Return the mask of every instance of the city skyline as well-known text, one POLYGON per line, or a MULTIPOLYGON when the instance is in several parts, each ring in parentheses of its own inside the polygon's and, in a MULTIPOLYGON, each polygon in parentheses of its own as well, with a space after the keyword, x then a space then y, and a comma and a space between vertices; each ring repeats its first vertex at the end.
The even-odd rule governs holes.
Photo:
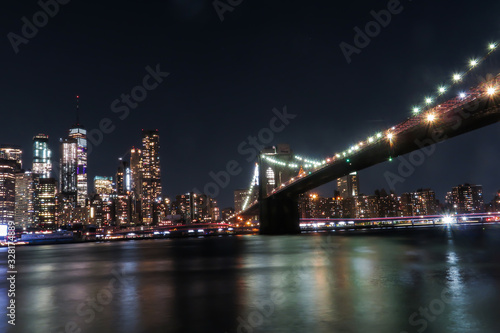
MULTIPOLYGON (((58 182, 58 187, 60 190, 62 185, 60 173, 62 169, 61 168, 54 170, 52 166, 61 164, 60 160, 64 154, 59 154, 58 160, 53 160, 56 158, 52 152, 49 136, 45 134, 39 133, 32 138, 34 143, 30 154, 27 154, 19 145, 15 145, 2 143, 0 145, 2 147, 12 147, 17 155, 15 157, 19 159, 23 170, 35 173, 32 169, 36 169, 35 165, 40 163, 35 162, 39 160, 35 154, 42 149, 49 157, 44 159, 47 166, 42 167, 38 166, 38 168, 43 168, 47 172, 41 176, 41 178, 49 178, 45 175, 53 173, 59 170, 58 175, 52 174, 51 178, 55 178, 58 182), (43 149, 39 147, 39 143, 35 142, 36 140, 42 140, 44 145, 43 149), (27 157, 26 155, 32 155, 32 158, 26 161, 27 157), (19 154, 20 160, 17 156, 19 154)), ((366 195, 372 195, 375 191, 385 189, 390 193, 391 189, 388 183, 383 186, 374 188, 370 191, 365 191, 359 184, 359 173, 363 174, 367 170, 362 170, 342 178, 347 179, 354 176, 357 183, 354 187, 355 189, 354 193, 366 195)), ((86 184, 85 188, 88 188, 87 193, 84 197, 87 197, 94 192, 94 186, 93 182, 96 177, 112 177, 114 182, 118 182, 116 170, 116 165, 114 171, 105 175, 92 173, 94 176, 90 177, 86 177, 86 184)), ((447 189, 445 188, 443 192, 436 196, 440 202, 444 202, 449 191, 451 189, 462 184, 476 184, 489 189, 494 188, 494 187, 473 182, 466 180, 459 180, 457 183, 453 184, 447 189)), ((336 181, 334 181, 329 184, 318 187, 318 192, 325 197, 333 196, 333 191, 338 189, 340 178, 336 181)), ((140 152, 142 151, 131 144, 129 150, 121 157, 119 157, 117 165, 122 165, 122 159, 126 157, 132 160, 132 157, 136 151, 140 152)), ((405 190, 398 191, 391 190, 397 194, 399 194, 413 191, 419 188, 434 188, 433 184, 425 183, 427 185, 418 186, 414 188, 410 188, 406 187, 405 190)), ((244 189, 230 188, 228 189, 231 193, 231 199, 228 201, 230 205, 224 205, 220 208, 232 207, 235 208, 234 201, 234 191, 241 190, 244 189)), ((181 193, 187 193, 192 192, 192 190, 186 189, 187 190, 171 194, 161 195, 167 198, 174 198, 181 193)), ((498 189, 485 194, 485 201, 492 199, 497 195, 498 189)), ((62 139, 56 144, 63 145, 61 147, 64 151, 64 144, 69 139, 62 139)), ((78 182, 77 177, 75 177, 75 188, 78 182)), ((197 191, 198 194, 206 194, 201 191, 197 191)), ((352 185, 344 185, 351 189, 352 185)), ((77 153, 78 148, 75 148, 75 154, 77 153)), ((130 186, 132 186, 132 178, 130 181, 130 186)), ((371 168, 376 168, 380 166, 375 166, 371 168)), ((145 132, 143 128, 141 132, 145 132)), ((76 155, 74 159, 78 159, 76 155)), ((162 183, 159 187, 163 187, 162 183)), ((152 130, 153 132, 158 130, 152 130)), ((71 129, 69 131, 71 134, 71 129)))
POLYGON ((384 0, 334 1, 195 0, 109 1, 32 0, 6 2, 0 16, 4 30, 0 51, 0 102, 0 252, 4 253, 3 269, 4 319, 0 324, 0 332, 236 332, 497 332, 500 328, 497 305, 500 294, 500 137, 500 2, 384 0))
MULTIPOLYGON (((274 135, 274 144, 287 143, 299 154, 322 158, 377 130, 397 123, 412 113, 411 109, 475 56, 482 54, 488 43, 498 39, 496 20, 484 19, 484 12, 495 12, 499 4, 479 3, 472 7, 465 1, 459 1, 452 9, 443 4, 406 3, 402 12, 348 64, 339 46, 341 42, 352 44, 355 26, 362 27, 373 18, 369 11, 382 9, 387 3, 360 2, 356 7, 350 4, 308 4, 311 16, 302 16, 302 4, 290 2, 285 13, 281 5, 258 2, 241 4, 221 22, 209 3, 196 6, 152 3, 139 8, 137 14, 132 4, 104 3, 97 12, 88 4, 72 3, 61 7, 59 14, 16 54, 6 38, 2 55, 4 64, 16 64, 5 70, 6 81, 11 85, 3 90, 4 120, 10 125, 0 133, 0 142, 18 144, 27 152, 33 135, 41 132, 49 135, 54 156, 58 154, 55 143, 74 121, 75 96, 80 95, 81 121, 88 131, 100 128, 102 119, 109 119, 108 130, 94 135, 93 140, 101 143, 89 152, 89 177, 114 174, 117 159, 127 153, 132 145, 140 147, 140 137, 127 138, 141 128, 158 128, 163 135, 162 156, 172 157, 163 178, 170 196, 200 188, 212 180, 208 173, 223 170, 228 161, 237 160, 243 168, 240 176, 231 178, 230 187, 217 198, 223 207, 232 202, 232 189, 246 188, 254 163, 238 152, 238 145, 269 125, 273 108, 282 109, 285 104, 290 114, 298 115, 282 131, 274 135), (130 106, 122 101, 121 94, 130 95, 135 87, 141 87, 147 74, 146 85, 157 88, 147 91, 147 98, 130 106), (130 26, 119 18, 131 11, 138 15, 151 15, 151 19, 138 26, 130 26), (245 30, 258 16, 260 24, 252 30, 245 30), (148 52, 127 46, 131 42, 147 48, 148 52), (86 17, 93 17, 99 29, 89 26, 86 17), (440 19, 444 16, 454 16, 455 20, 445 23, 440 19), (151 74, 158 71, 165 74, 156 81, 151 74), (107 29, 114 38, 107 38, 100 33, 107 29), (463 25, 476 18, 481 24, 463 25), (190 61, 198 53, 203 61, 190 61), (174 28, 180 33, 171 35, 174 28)), ((434 185, 438 197, 443 198, 450 187, 465 182, 483 184, 486 196, 492 196, 500 185, 494 166, 499 164, 497 129, 492 126, 440 144, 435 153, 404 182, 395 186, 398 192, 434 185)), ((4 22, 14 32, 18 33, 22 25, 20 18, 40 9, 35 3, 12 3, 4 22)), ((382 174, 387 170, 394 171, 394 164, 387 163, 359 172, 365 180, 364 192, 387 186, 382 174)), ((483 77, 498 65, 498 56, 494 56, 474 72, 474 80, 483 77)))

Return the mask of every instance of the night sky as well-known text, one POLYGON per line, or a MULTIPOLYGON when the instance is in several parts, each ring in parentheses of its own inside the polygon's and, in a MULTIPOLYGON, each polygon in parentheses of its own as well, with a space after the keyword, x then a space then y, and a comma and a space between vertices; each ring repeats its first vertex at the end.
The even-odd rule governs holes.
MULTIPOLYGON (((100 120, 108 118, 115 127, 89 155, 89 188, 95 175, 115 175, 119 157, 126 155, 131 146, 140 146, 141 129, 159 129, 161 138, 162 181, 165 195, 174 197, 210 182, 209 172, 224 170, 228 161, 235 160, 244 168, 217 197, 221 207, 233 206, 233 189, 248 187, 253 166, 238 150, 239 144, 269 125, 275 107, 297 116, 276 136, 271 144, 288 143, 297 154, 322 159, 403 120, 410 115, 412 106, 434 91, 456 71, 465 68, 470 57, 483 55, 489 42, 500 40, 500 3, 496 1, 401 1, 402 10, 348 63, 338 45, 342 42, 353 44, 355 26, 362 28, 373 19, 369 11, 386 9, 389 1, 243 1, 220 19, 211 1, 192 0, 136 1, 72 1, 60 6, 59 11, 27 44, 20 44, 17 55, 7 36, 10 31, 21 36, 24 16, 30 21, 41 8, 34 0, 5 2, 0 14, 2 34, 1 51, 1 116, 0 143, 21 145, 24 150, 25 168, 31 168, 31 138, 38 133, 48 133, 57 164, 59 141, 75 121, 75 96, 80 95, 81 123, 89 130, 98 128, 100 120), (125 117, 123 112, 113 113, 112 103, 142 83, 149 66, 154 69, 159 64, 160 71, 171 73, 125 117)), ((431 186, 441 201, 452 186, 467 182, 484 185, 485 200, 489 202, 500 187, 499 125, 495 124, 439 144, 435 153, 403 183, 396 186, 397 193, 431 186)), ((388 170, 395 173, 399 163, 395 160, 360 172, 361 192, 371 195, 376 188, 389 188, 383 174, 388 170)), ((494 54, 478 69, 467 83, 476 84, 479 76, 500 71, 500 54, 494 54)), ((334 185, 330 184, 320 189, 322 195, 333 195, 334 185)))

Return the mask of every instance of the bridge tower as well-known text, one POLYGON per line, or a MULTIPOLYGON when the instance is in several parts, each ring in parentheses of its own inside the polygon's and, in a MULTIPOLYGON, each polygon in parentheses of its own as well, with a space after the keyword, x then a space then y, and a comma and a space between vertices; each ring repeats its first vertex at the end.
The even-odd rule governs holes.
POLYGON ((289 145, 285 144, 263 149, 259 156, 259 206, 260 234, 272 235, 287 234, 296 234, 300 233, 299 221, 298 196, 293 196, 285 194, 269 196, 274 189, 279 187, 296 175, 296 171, 288 167, 269 163, 265 157, 271 157, 283 162, 290 163, 293 159, 293 155, 289 145))

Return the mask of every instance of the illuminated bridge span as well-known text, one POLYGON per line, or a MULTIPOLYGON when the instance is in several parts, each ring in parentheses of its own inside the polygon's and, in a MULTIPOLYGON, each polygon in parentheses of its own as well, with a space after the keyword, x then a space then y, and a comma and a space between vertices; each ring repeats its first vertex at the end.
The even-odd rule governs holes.
MULTIPOLYGON (((462 92, 456 97, 435 105, 437 99, 441 96, 453 85, 461 80, 463 76, 479 64, 481 60, 472 59, 466 72, 453 74, 451 85, 439 87, 437 96, 425 98, 424 105, 413 107, 413 116, 397 125, 373 135, 344 151, 335 154, 321 161, 317 161, 290 154, 281 159, 279 154, 263 150, 260 155, 246 200, 241 211, 236 213, 232 218, 239 216, 259 216, 261 234, 287 234, 300 233, 298 203, 299 195, 341 177, 414 151, 425 148, 445 140, 495 123, 500 121, 500 74, 490 78, 466 92, 462 92), (270 164, 274 166, 273 177, 277 183, 270 189, 266 179, 270 164), (295 176, 286 178, 287 170, 292 170, 295 176)), ((496 44, 489 44, 490 51, 487 56, 496 49, 496 44)))

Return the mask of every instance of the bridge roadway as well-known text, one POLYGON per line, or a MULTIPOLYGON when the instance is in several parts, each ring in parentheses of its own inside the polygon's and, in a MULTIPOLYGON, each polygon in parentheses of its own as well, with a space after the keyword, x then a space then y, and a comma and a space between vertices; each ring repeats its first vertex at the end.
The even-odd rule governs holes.
MULTIPOLYGON (((385 132, 383 137, 379 140, 365 145, 354 153, 338 159, 324 165, 310 174, 302 177, 298 177, 285 185, 276 189, 268 196, 262 195, 259 201, 255 202, 239 215, 246 216, 253 216, 259 214, 260 234, 289 234, 300 233, 298 209, 298 199, 299 195, 355 171, 359 171, 405 154, 431 146, 435 144, 462 134, 496 123, 500 121, 500 111, 498 94, 491 96, 486 93, 486 85, 482 84, 471 91, 467 98, 463 99, 455 98, 435 107, 429 111, 409 119, 385 132), (427 119, 430 112, 436 117, 433 121, 427 119), (394 136, 391 140, 386 136, 390 133, 394 136)), ((500 74, 493 81, 497 86, 500 82, 500 74)))

